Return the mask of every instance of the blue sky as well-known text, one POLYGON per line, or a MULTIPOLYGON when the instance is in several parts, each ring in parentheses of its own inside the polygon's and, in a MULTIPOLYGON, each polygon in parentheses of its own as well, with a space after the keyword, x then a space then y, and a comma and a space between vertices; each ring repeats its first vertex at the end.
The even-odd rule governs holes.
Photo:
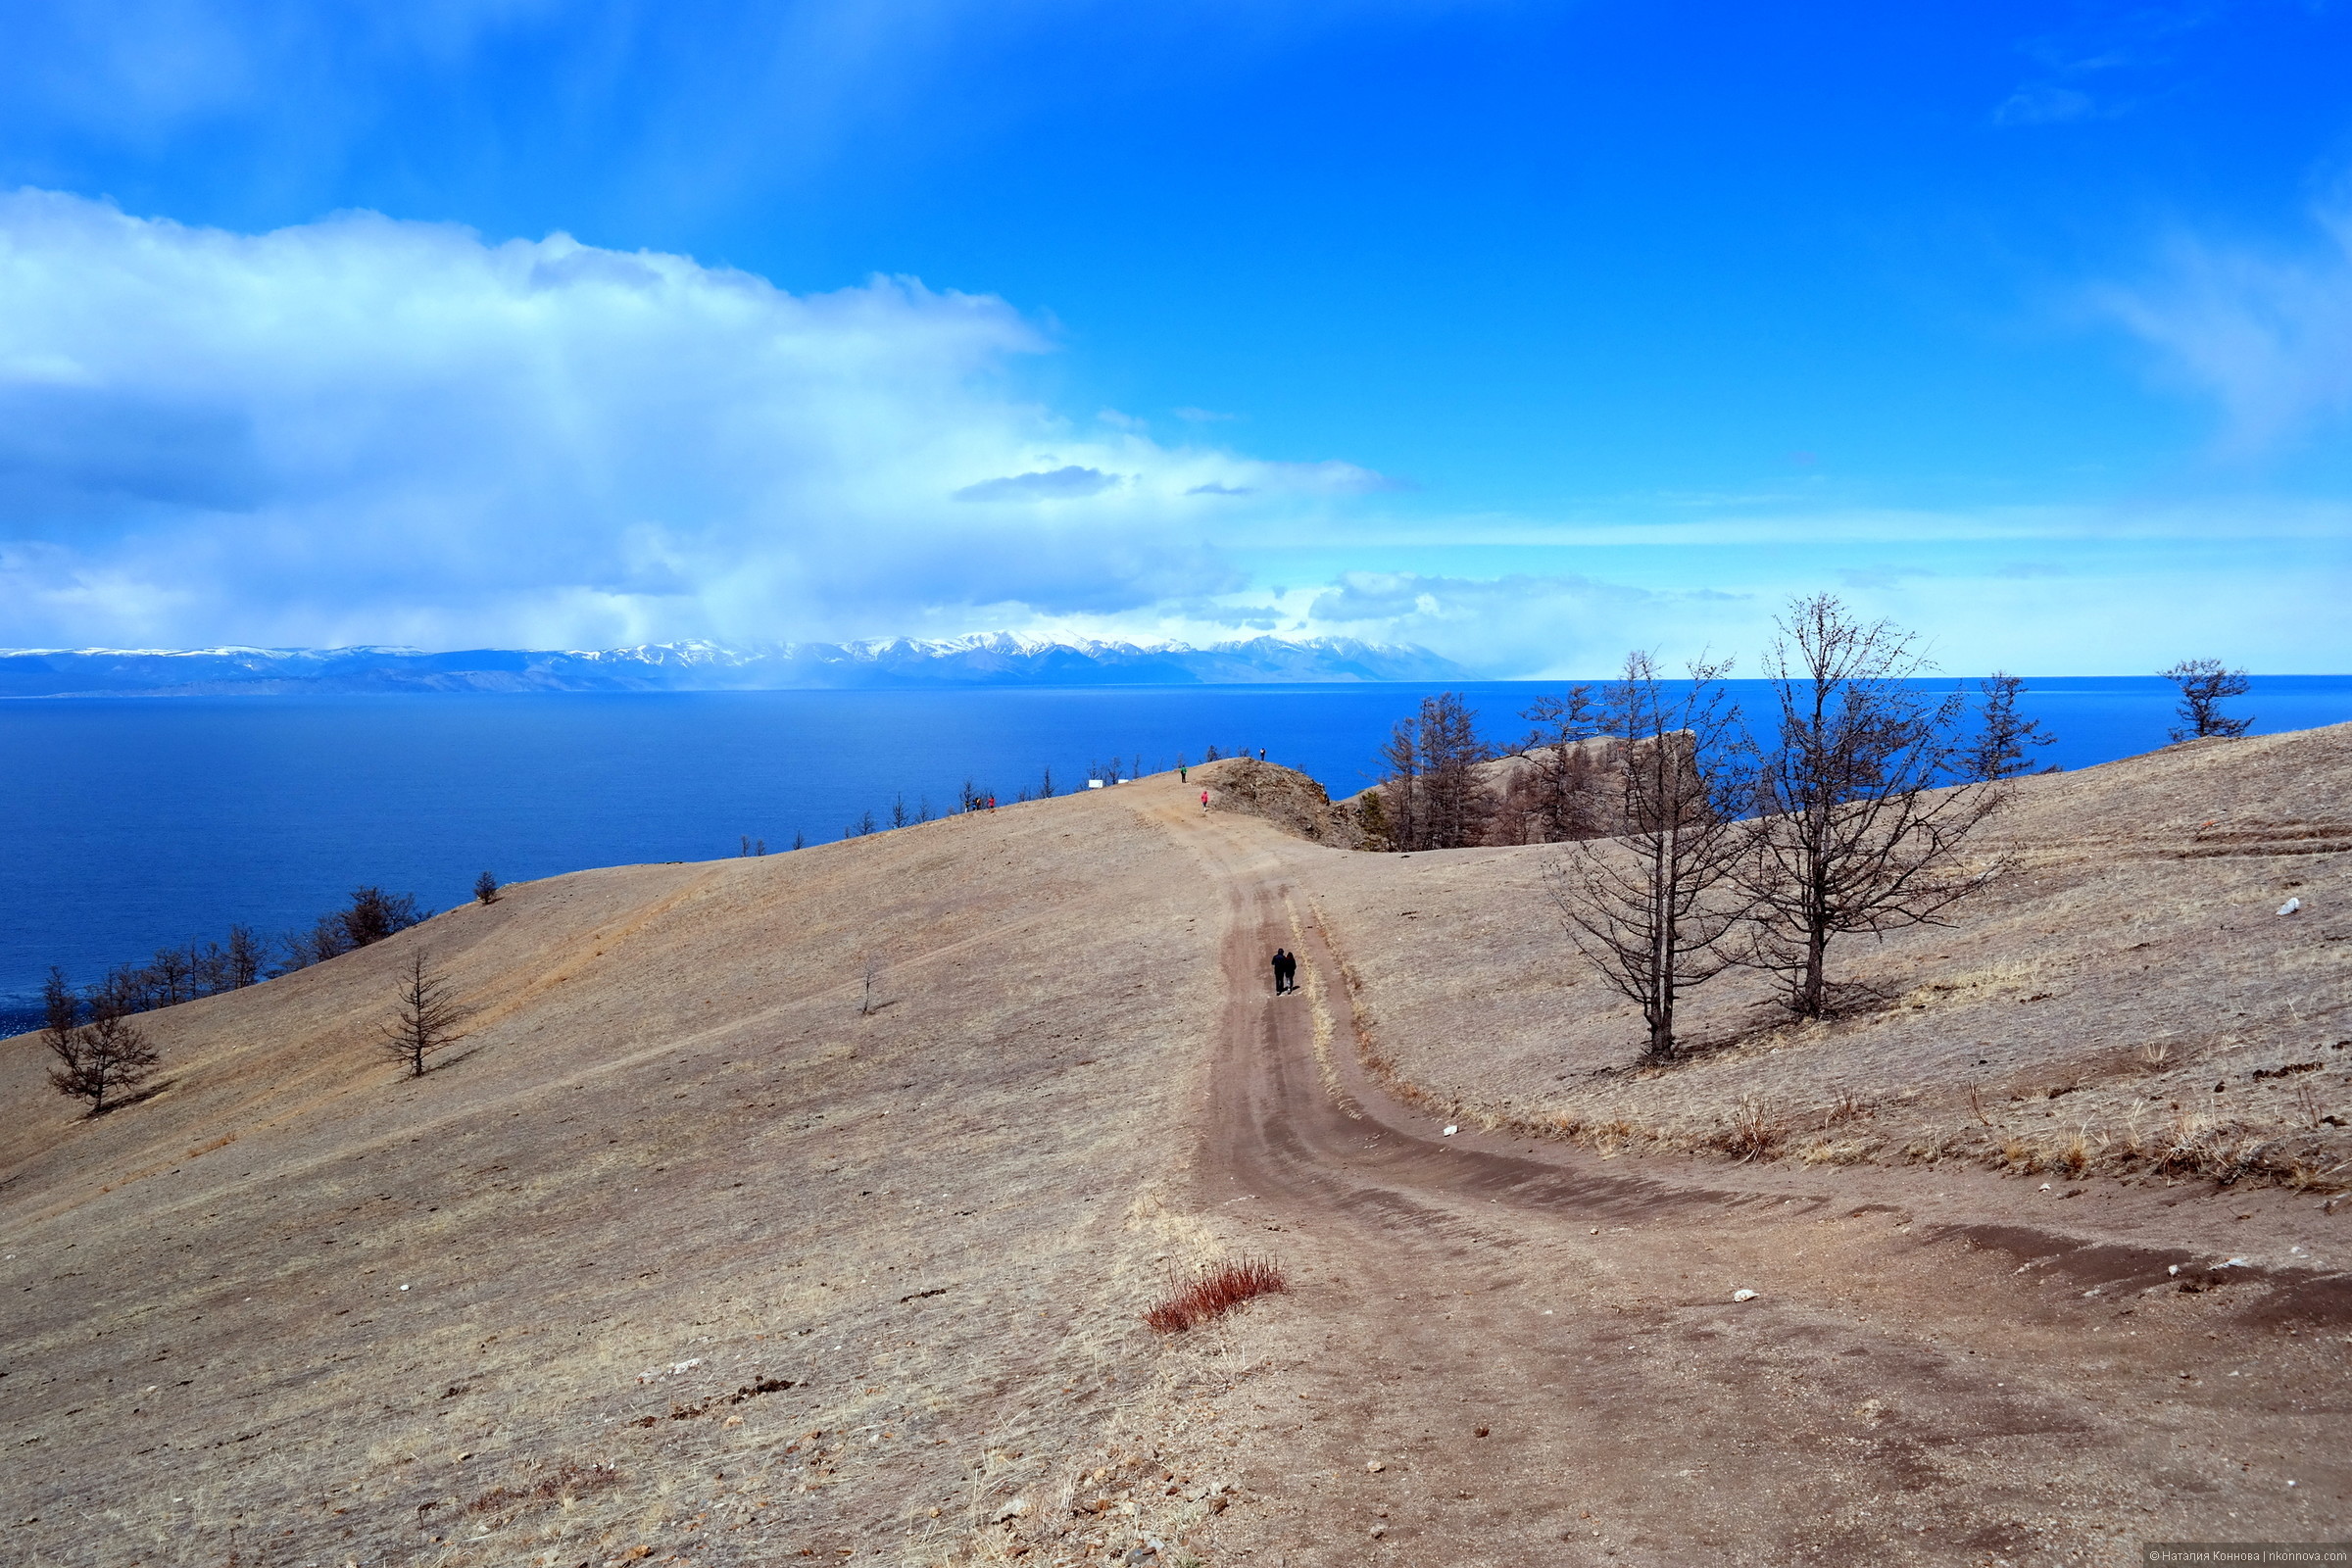
POLYGON ((1493 675, 1595 671, 1635 645, 1750 651, 1788 594, 1827 588, 1925 632, 1948 668, 2128 673, 2205 654, 2276 672, 2352 669, 2352 100, 2344 4, 1918 7, 1421 3, 566 4, 499 0, 335 6, 0 3, 0 642, 21 646, 381 641, 449 646, 1035 631, 1204 639, 1269 630, 1421 642, 1493 675))

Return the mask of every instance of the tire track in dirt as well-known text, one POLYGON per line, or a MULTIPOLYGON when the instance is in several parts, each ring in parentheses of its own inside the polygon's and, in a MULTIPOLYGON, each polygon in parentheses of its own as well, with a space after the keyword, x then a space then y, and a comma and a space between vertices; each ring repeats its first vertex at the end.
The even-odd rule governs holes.
MULTIPOLYGON (((1289 869, 1292 850, 1256 823, 1198 815, 1139 792, 1134 805, 1179 837, 1226 891, 1225 1002, 1195 1162, 1201 1207, 1256 1216, 1298 1281, 1272 1336, 1279 1372, 1225 1396, 1243 1436, 1244 1500, 1194 1538, 1208 1558, 1325 1564, 2137 1562, 2139 1540, 2319 1540, 2341 1534, 2352 1474, 2335 1450, 2346 1400, 2340 1345, 2313 1322, 2253 1335, 2227 1307, 2171 1295, 2086 1299, 2052 1262, 2087 1244, 2036 1230, 1913 1223, 1932 1180, 1907 1172, 1817 1174, 1653 1162, 1642 1173, 1579 1152, 1439 1129, 1385 1097, 1360 1069, 1338 963, 1289 869), (1319 986, 1276 1000, 1264 960, 1277 944, 1291 946, 1319 986)), ((2108 1245, 2101 1276, 2163 1276, 2162 1253, 2108 1245)))

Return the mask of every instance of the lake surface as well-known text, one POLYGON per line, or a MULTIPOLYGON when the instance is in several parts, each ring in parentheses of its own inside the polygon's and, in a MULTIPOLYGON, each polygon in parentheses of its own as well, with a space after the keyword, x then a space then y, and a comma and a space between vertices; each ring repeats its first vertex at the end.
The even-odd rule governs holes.
MULTIPOLYGON (((416 895, 429 907, 463 902, 480 870, 515 882, 594 865, 729 857, 747 835, 775 851, 838 838, 865 812, 951 810, 965 779, 1007 802, 1051 768, 1057 791, 1083 785, 1090 763, 1155 770, 1205 752, 1260 748, 1344 796, 1372 782, 1375 747, 1432 686, 1354 685, 1018 690, 109 699, 0 701, 0 740, 10 763, 0 783, 0 1007, 20 1028, 50 963, 83 984, 165 944, 220 938, 233 921, 272 934, 312 921, 364 882, 416 895)), ((2162 746, 2172 719, 2172 688, 2153 678, 2036 679, 2023 706, 2061 738, 2044 757, 2071 769, 2162 746)), ((2352 720, 2352 676, 2261 677, 2231 710, 2255 713, 2260 733, 2352 720)), ((1525 733, 1517 713, 1558 682, 1461 685, 1492 740, 1525 733)))

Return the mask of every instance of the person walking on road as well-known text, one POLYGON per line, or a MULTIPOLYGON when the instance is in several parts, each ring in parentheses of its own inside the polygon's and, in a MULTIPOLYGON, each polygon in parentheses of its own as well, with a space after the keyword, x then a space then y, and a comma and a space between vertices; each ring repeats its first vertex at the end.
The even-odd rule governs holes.
POLYGON ((1278 948, 1271 958, 1275 995, 1281 996, 1291 989, 1291 978, 1295 961, 1286 951, 1278 948))
POLYGON ((1208 809, 1209 806, 1209 792, 1205 789, 1201 792, 1200 799, 1200 803, 1204 811, 1208 809))

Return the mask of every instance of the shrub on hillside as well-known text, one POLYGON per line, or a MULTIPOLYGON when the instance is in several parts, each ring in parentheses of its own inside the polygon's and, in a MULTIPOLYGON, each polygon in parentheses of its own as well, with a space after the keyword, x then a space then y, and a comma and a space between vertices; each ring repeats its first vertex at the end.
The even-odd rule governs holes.
POLYGON ((1288 1292, 1287 1277, 1271 1259, 1250 1257, 1210 1266, 1190 1283, 1171 1282, 1170 1294, 1144 1314, 1146 1323, 1162 1334, 1186 1331, 1258 1296, 1288 1292))
POLYGON ((100 1115, 137 1089, 153 1073, 160 1055, 124 1011, 102 994, 85 1003, 75 996, 61 971, 53 968, 44 989, 45 1018, 43 1041, 59 1063, 50 1072, 50 1082, 60 1093, 88 1102, 90 1116, 100 1115))

